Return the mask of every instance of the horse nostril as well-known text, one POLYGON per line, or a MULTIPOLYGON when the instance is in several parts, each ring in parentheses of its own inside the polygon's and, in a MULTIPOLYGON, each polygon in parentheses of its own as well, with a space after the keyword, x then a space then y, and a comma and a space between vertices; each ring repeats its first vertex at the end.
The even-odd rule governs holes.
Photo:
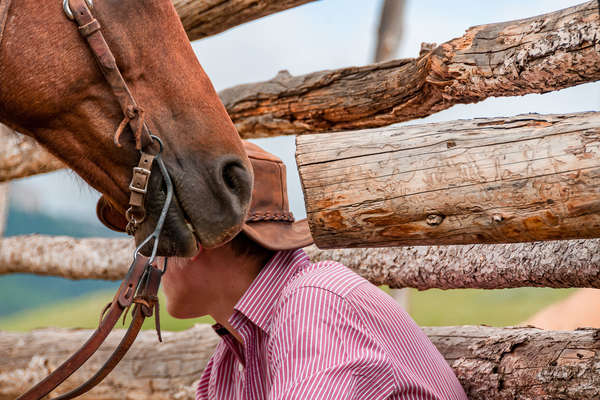
POLYGON ((222 175, 223 181, 225 185, 232 193, 238 197, 245 197, 246 193, 248 190, 249 177, 247 172, 245 168, 237 161, 232 161, 234 162, 229 162, 223 166, 222 171, 222 175))

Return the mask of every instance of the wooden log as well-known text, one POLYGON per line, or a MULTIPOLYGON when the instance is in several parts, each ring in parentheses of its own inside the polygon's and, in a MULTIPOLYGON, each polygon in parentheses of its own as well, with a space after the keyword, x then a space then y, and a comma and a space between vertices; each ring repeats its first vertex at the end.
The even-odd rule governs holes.
POLYGON ((134 245, 132 239, 102 239, 94 238, 76 239, 69 237, 37 235, 25 235, 5 238, 0 239, 0 275, 10 273, 31 273, 40 275, 57 276, 72 279, 92 279, 119 280, 124 277, 133 259, 134 245))
MULTIPOLYGON (((513 96, 531 93, 544 93, 600 79, 600 54, 596 39, 600 26, 598 5, 595 0, 560 11, 522 20, 472 27, 461 37, 445 43, 415 59, 406 59, 365 66, 325 71, 294 77, 284 71, 270 81, 237 86, 220 92, 220 96, 237 128, 243 138, 260 137, 378 127, 429 115, 460 103, 472 103, 494 96, 513 96)), ((181 15, 198 6, 198 0, 180 1, 181 15)), ((286 8, 306 1, 270 2, 286 8)), ((223 7, 247 4, 248 0, 222 2, 223 7)), ((0 167, 5 156, 0 151, 0 167)))
POLYGON ((493 96, 517 96, 532 93, 544 93, 600 79, 600 46, 597 38, 600 31, 600 18, 597 0, 563 10, 522 20, 476 26, 468 29, 463 36, 444 43, 417 59, 407 59, 372 65, 317 72, 294 77, 285 72, 266 82, 242 85, 220 92, 221 98, 241 135, 245 138, 378 127, 430 115, 459 103, 474 103, 493 96))
POLYGON ((217 34, 241 24, 275 13, 291 8, 314 1, 316 0, 204 0, 172 0, 190 40, 191 41, 217 34))
POLYGON ((425 328, 424 330, 455 371, 469 399, 502 400, 514 399, 531 400, 568 399, 597 399, 600 395, 600 331, 594 329, 556 332, 527 328, 497 328, 481 326, 425 328))
MULTIPOLYGON (((304 249, 313 262, 325 260, 335 260, 347 266, 376 285, 388 285, 393 288, 412 287, 422 290, 434 288, 446 289, 467 288, 508 288, 538 286, 559 288, 580 287, 600 288, 600 240, 586 240, 558 241, 495 245, 437 246, 424 246, 370 249, 366 248, 350 249, 320 250, 313 245, 304 249)), ((64 277, 72 279, 93 279, 116 280, 122 279, 130 264, 134 247, 131 239, 81 239, 36 235, 0 239, 0 275, 10 273, 29 273, 64 277)))
POLYGON ((382 5, 374 61, 379 62, 386 61, 393 58, 401 42, 404 23, 405 0, 383 0, 382 5))
MULTIPOLYGON (((383 0, 381 10, 376 48, 373 62, 378 62, 387 61, 394 58, 400 44, 401 40, 404 23, 404 18, 405 0, 383 0)), ((409 302, 410 290, 406 289, 391 289, 389 293, 392 298, 405 310, 410 311, 410 306, 409 302)))
MULTIPOLYGON (((554 332, 528 328, 497 328, 481 326, 423 328, 425 332, 453 368, 471 400, 533 399, 538 400, 563 399, 594 399, 600 397, 600 336, 598 330, 586 330, 554 332)), ((186 332, 164 332, 164 344, 156 343, 154 332, 144 331, 119 366, 101 384, 81 399, 116 400, 124 397, 149 400, 170 398, 193 399, 195 386, 218 339, 208 326, 196 326, 186 332)), ((64 330, 48 329, 24 334, 0 332, 0 400, 12 399, 56 366, 80 345, 91 332, 86 330, 64 330)), ((117 342, 117 335, 111 335, 107 344, 89 362, 89 366, 72 378, 62 390, 68 390, 97 368, 117 342)))
POLYGON ((314 245, 306 249, 312 261, 333 260, 340 262, 376 285, 387 285, 393 288, 411 287, 423 290, 435 288, 444 289, 459 289, 468 288, 491 289, 526 287, 547 287, 560 288, 583 287, 600 288, 600 240, 594 239, 507 244, 483 245, 425 246, 411 246, 391 248, 370 248, 318 250, 314 245))
POLYGON ((16 133, 9 128, 0 124, 0 182, 3 182, 36 174, 53 171, 57 169, 64 168, 64 164, 51 155, 36 142, 32 138, 22 135, 16 133))
POLYGON ((297 161, 306 201, 307 213, 315 243, 319 248, 486 243, 502 243, 600 237, 600 113, 591 112, 565 115, 544 115, 530 114, 507 118, 480 119, 321 135, 299 136, 297 140, 297 161))
MULTIPOLYGON (((150 330, 141 332, 130 350, 121 362, 105 380, 95 388, 80 398, 100 400, 144 399, 149 400, 182 399, 194 399, 195 383, 199 378, 218 341, 218 337, 209 325, 197 325, 185 332, 162 332, 163 343, 159 343, 155 332, 150 330)), ((90 330, 43 329, 28 333, 0 332, 0 400, 12 400, 44 377, 81 346, 90 335, 90 330)), ((119 330, 110 335, 107 340, 85 365, 70 378, 59 389, 52 392, 50 398, 72 389, 82 383, 101 367, 109 355, 117 346, 125 331, 119 330)), ((99 305, 98 311, 99 315, 103 305, 99 305)))

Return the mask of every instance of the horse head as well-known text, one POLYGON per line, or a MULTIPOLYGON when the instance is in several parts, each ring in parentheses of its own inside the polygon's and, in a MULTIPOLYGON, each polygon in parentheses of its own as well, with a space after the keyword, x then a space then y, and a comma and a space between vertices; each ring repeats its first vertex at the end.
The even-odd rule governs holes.
MULTIPOLYGON (((161 138, 164 145, 162 156, 173 182, 175 195, 165 223, 159 253, 163 255, 192 256, 197 250, 197 242, 207 249, 223 244, 239 232, 246 216, 252 191, 252 170, 236 130, 207 76, 198 62, 177 14, 170 0, 95 0, 93 10, 108 44, 114 54, 119 68, 137 102, 144 111, 144 120, 150 131, 161 138)), ((139 155, 131 135, 123 135, 121 148, 114 145, 113 136, 124 115, 76 25, 66 18, 61 1, 18 0, 10 6, 0 46, 0 121, 20 132, 33 137, 105 196, 118 213, 125 214, 129 197, 128 185, 139 155)), ((140 242, 153 230, 165 197, 161 174, 152 174, 145 203, 148 216, 136 232, 136 241, 140 242)))

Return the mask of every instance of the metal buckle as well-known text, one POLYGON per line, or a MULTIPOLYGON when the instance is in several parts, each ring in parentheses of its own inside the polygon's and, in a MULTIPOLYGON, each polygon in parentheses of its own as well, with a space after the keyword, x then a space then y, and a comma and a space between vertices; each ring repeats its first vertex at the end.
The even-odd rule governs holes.
POLYGON ((135 260, 138 256, 142 248, 153 239, 151 256, 147 259, 147 264, 152 264, 155 260, 158 248, 159 239, 173 196, 173 184, 161 156, 163 148, 163 142, 157 137, 151 134, 151 138, 159 143, 160 147, 159 153, 155 157, 155 161, 158 165, 166 187, 166 198, 162 210, 155 227, 155 230, 141 242, 135 250, 134 255, 135 260))
MULTIPOLYGON (((69 4, 69 0, 63 0, 63 9, 66 15, 70 20, 74 20, 74 16, 71 9, 69 4)), ((93 0, 85 0, 86 3, 90 9, 93 8, 93 0)))
POLYGON ((149 177, 151 173, 151 171, 150 170, 140 167, 134 167, 133 169, 134 173, 132 179, 132 180, 129 186, 129 190, 133 192, 139 193, 144 195, 147 193, 147 189, 149 181, 148 175, 149 177), (138 174, 145 175, 146 177, 143 188, 138 188, 132 185, 135 179, 137 173, 138 174))

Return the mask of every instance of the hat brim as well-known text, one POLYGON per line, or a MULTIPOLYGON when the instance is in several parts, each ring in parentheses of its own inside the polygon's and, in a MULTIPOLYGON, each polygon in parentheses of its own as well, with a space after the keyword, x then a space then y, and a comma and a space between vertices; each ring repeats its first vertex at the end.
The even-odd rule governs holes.
POLYGON ((254 241, 267 249, 276 251, 296 249, 305 247, 313 243, 313 240, 307 220, 303 219, 292 223, 286 222, 265 221, 261 222, 253 222, 245 223, 242 227, 242 231, 254 241))
MULTIPOLYGON (((251 239, 267 249, 276 251, 302 248, 314 243, 307 220, 303 219, 292 223, 286 222, 268 221, 248 222, 243 225, 242 229, 251 239)), ((97 204, 97 215, 99 219, 104 225, 113 230, 124 233, 127 222, 124 216, 119 212, 102 195, 97 204)))

